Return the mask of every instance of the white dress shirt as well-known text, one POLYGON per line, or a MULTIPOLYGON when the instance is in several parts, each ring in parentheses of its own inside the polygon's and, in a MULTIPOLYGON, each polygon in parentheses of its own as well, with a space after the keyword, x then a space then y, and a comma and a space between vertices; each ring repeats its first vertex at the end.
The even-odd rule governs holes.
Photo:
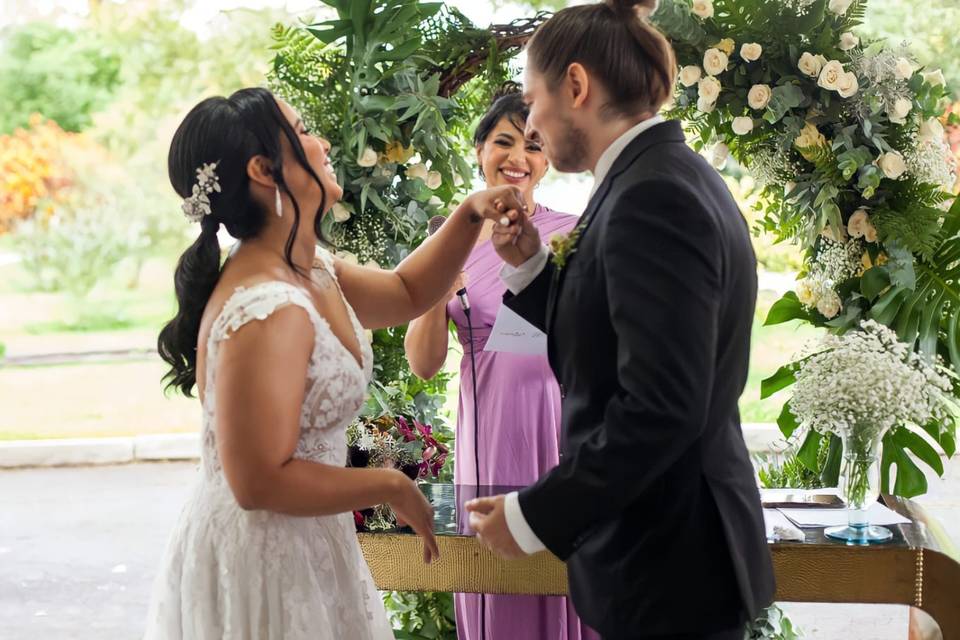
MULTIPOLYGON (((614 141, 601 155, 594 169, 594 182, 590 195, 591 199, 608 174, 614 163, 632 141, 643 132, 663 122, 664 118, 659 115, 655 116, 632 127, 614 141)), ((505 496, 505 516, 511 535, 525 553, 531 554, 547 549, 530 527, 522 512, 517 492, 511 492, 505 496)), ((512 293, 516 295, 532 283, 545 267, 550 255, 549 250, 544 244, 538 252, 517 268, 505 264, 501 270, 501 278, 512 293)))

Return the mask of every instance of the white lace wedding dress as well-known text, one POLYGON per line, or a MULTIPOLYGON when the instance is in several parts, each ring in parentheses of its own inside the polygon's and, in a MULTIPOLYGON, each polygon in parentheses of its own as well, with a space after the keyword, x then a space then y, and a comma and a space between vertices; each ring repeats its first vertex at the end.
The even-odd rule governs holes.
MULTIPOLYGON (((238 505, 224 477, 215 442, 216 399, 214 394, 218 346, 247 323, 264 320, 281 307, 293 305, 303 308, 312 321, 316 336, 309 366, 295 458, 344 467, 347 450, 344 430, 359 412, 372 371, 372 351, 352 309, 344 298, 362 353, 362 367, 337 338, 304 291, 292 285, 274 281, 236 290, 214 323, 207 346, 201 470, 196 485, 173 532, 154 589, 147 624, 147 640, 286 640, 313 639, 386 640, 393 638, 383 606, 361 552, 350 513, 321 517, 296 517, 261 511, 243 511, 238 505)), ((328 253, 321 251, 318 273, 336 280, 328 253)))

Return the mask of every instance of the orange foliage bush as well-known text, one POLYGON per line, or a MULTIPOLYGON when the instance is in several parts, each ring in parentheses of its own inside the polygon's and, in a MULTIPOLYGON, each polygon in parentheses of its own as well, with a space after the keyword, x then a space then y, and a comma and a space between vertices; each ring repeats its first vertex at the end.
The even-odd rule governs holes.
POLYGON ((18 129, 12 134, 0 135, 0 234, 8 232, 16 221, 29 218, 37 213, 38 207, 49 202, 44 211, 52 211, 52 204, 62 200, 73 179, 66 157, 67 148, 85 145, 82 135, 65 132, 53 121, 45 120, 37 113, 31 117, 29 129, 18 129))

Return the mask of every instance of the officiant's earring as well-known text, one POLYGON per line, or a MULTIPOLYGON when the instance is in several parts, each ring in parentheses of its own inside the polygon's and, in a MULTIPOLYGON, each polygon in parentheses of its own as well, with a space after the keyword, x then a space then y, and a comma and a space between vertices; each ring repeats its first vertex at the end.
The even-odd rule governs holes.
POLYGON ((277 217, 282 217, 282 201, 280 192, 279 187, 276 187, 275 196, 275 209, 277 217))

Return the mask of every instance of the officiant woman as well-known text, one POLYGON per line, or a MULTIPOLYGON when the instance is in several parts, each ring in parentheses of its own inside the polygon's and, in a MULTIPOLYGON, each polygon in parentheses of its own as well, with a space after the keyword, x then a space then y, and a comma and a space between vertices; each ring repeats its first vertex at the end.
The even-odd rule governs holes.
MULTIPOLYGON (((454 321, 456 336, 463 348, 455 452, 455 484, 527 486, 558 463, 561 407, 561 391, 545 356, 484 351, 506 289, 499 275, 503 264, 491 245, 492 224, 486 224, 467 262, 460 281, 446 300, 410 324, 404 345, 413 373, 427 380, 442 370, 448 353, 448 321, 454 321), (455 292, 465 286, 471 307, 470 326, 455 292)), ((552 210, 535 201, 535 190, 549 166, 538 142, 523 136, 528 112, 516 85, 504 87, 476 128, 474 139, 480 173, 488 186, 515 185, 523 191, 528 214, 545 242, 555 235, 568 233, 577 223, 576 216, 552 210)), ((600 637, 580 622, 566 597, 471 594, 455 594, 459 640, 491 640, 505 638, 521 640, 591 640, 600 637)))

